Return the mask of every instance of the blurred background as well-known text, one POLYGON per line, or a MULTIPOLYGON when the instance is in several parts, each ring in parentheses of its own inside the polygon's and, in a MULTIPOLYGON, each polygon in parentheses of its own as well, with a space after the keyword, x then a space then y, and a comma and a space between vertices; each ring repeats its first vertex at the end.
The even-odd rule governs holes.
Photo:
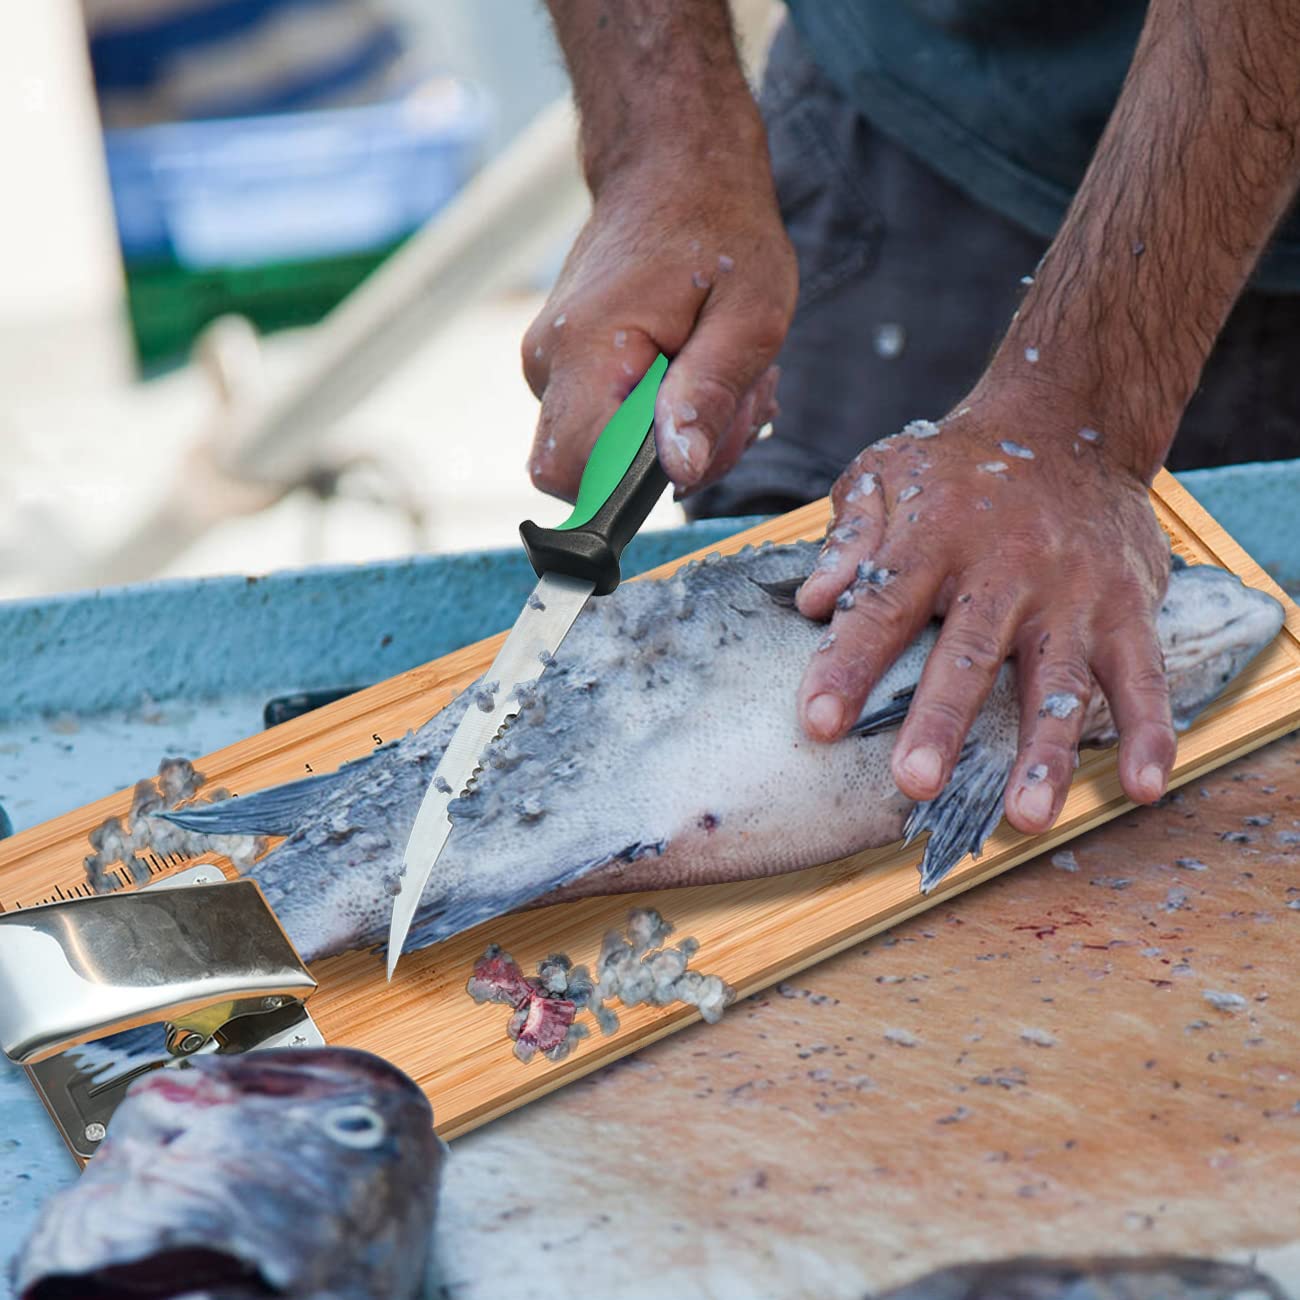
MULTIPOLYGON (((560 513, 529 485, 525 467, 537 407, 520 374, 519 343, 585 214, 564 72, 541 4, 528 0, 47 0, 0 7, 0 147, 7 199, 0 217, 0 597, 34 595, 158 577, 243 572, 516 544, 519 519, 560 513)), ((756 77, 774 18, 775 0, 748 0, 735 6, 745 60, 756 77)), ((680 510, 665 499, 649 526, 680 523, 680 510)))

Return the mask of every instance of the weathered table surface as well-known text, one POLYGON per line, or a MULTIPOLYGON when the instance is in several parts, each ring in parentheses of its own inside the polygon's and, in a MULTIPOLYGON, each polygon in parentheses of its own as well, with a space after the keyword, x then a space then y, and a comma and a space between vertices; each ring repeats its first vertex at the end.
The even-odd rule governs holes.
POLYGON ((1275 1275, 1300 1288, 1300 743, 1293 736, 1071 843, 1072 858, 1040 858, 733 1008, 718 1027, 695 1026, 455 1143, 439 1239, 449 1290, 455 1296, 561 1297, 580 1277, 584 1295, 849 1298, 956 1260, 1031 1252, 1224 1252, 1270 1248, 1275 1275), (1239 1010, 1218 1010, 1205 991, 1244 998, 1239 1010))
MULTIPOLYGON (((1263 1265, 1300 1292, 1300 965, 1300 737, 1286 738, 1175 794, 1162 806, 1129 814, 1071 843, 1072 858, 1031 862, 730 1010, 719 1026, 694 1026, 455 1142, 436 1236, 447 1294, 459 1300, 568 1300, 575 1292, 634 1300, 679 1296, 739 1300, 847 1300, 959 1259, 1027 1252, 1262 1252, 1263 1265), (1242 1009, 1223 1012, 1205 1000, 1205 990, 1243 997, 1242 1009)), ((12 1244, 40 1198, 75 1175, 34 1099, 13 1076, 0 1080, 0 1219, 12 1244)))

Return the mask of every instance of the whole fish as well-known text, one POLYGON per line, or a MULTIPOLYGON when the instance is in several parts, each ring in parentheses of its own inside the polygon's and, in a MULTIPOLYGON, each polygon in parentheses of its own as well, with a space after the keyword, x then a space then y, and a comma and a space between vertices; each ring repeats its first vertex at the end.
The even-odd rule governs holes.
MULTIPOLYGON (((833 745, 812 742, 800 731, 795 690, 824 630, 795 611, 792 594, 817 561, 816 543, 764 547, 691 565, 662 580, 629 583, 587 606, 543 676, 518 690, 522 711, 496 740, 471 791, 451 804, 453 830, 423 896, 407 948, 418 948, 535 900, 726 881, 790 872, 927 832, 921 886, 929 890, 968 853, 977 853, 998 822, 1017 743, 1019 714, 1014 670, 1005 666, 944 792, 916 807, 897 790, 890 773, 890 749, 936 635, 933 625, 919 636, 873 689, 853 733, 833 745)), ((424 791, 464 709, 482 706, 474 686, 419 730, 339 772, 223 802, 156 814, 193 834, 287 836, 250 869, 299 951, 308 960, 385 940, 405 844, 424 791)), ((1177 725, 1185 728, 1277 633, 1284 617, 1280 603, 1219 568, 1177 564, 1157 620, 1177 725)), ((1087 708, 1084 742, 1100 746, 1115 739, 1108 708, 1098 692, 1091 702, 1052 697, 1053 709, 1087 708)), ((857 599, 873 596, 870 575, 857 599)))
POLYGON ((876 1300, 1289 1300, 1285 1292, 1271 1279, 1249 1266, 1191 1257, 1155 1256, 1081 1259, 1058 1259, 1030 1257, 966 1264, 946 1268, 876 1297, 876 1300))
POLYGON ((20 1300, 137 1296, 245 1300, 273 1295, 292 1300, 412 1300, 425 1292, 442 1156, 428 1102, 417 1086, 396 1068, 369 1053, 337 1048, 304 1048, 194 1057, 184 1068, 155 1071, 134 1084, 112 1118, 108 1136, 78 1182, 50 1200, 11 1269, 20 1300))

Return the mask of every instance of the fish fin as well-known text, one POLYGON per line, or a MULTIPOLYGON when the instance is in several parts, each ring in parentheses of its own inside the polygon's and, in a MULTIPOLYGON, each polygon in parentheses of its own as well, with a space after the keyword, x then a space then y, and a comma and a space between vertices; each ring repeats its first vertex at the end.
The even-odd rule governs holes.
POLYGON ((749 579, 761 589, 779 606, 786 608, 795 608, 797 592, 806 580, 807 575, 768 582, 753 578, 749 579))
MULTIPOLYGON (((618 862, 632 863, 647 857, 661 856, 667 850, 668 840, 633 842, 620 851, 592 859, 571 870, 560 873, 543 887, 519 892, 507 898, 472 898, 458 899, 422 918, 418 912, 403 949, 404 954, 417 951, 492 918, 522 909, 534 901, 591 872, 618 862)), ((387 945, 375 937, 376 952, 387 954, 387 945)))
POLYGON ((1014 746, 1000 748, 976 739, 967 743, 947 785, 936 798, 915 805, 904 827, 904 843, 910 843, 923 832, 930 833, 920 867, 922 892, 927 893, 968 854, 979 858, 985 842, 1002 818, 1004 794, 1015 756, 1014 746))
POLYGON ((289 835, 300 828, 308 813, 330 794, 336 785, 351 776, 355 763, 335 771, 209 804, 198 803, 172 810, 161 810, 150 814, 186 830, 209 835, 289 835))
POLYGON ((883 706, 862 713, 849 731, 849 735, 866 737, 890 730, 900 725, 906 716, 915 693, 915 687, 896 692, 883 706))

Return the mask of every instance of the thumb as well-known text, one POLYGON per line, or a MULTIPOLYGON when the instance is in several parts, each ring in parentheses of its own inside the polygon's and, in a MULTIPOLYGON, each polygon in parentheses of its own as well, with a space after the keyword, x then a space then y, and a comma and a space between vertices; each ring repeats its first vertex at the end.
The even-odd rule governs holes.
POLYGON ((726 471, 744 448, 744 443, 726 437, 744 399, 771 364, 783 340, 789 320, 785 313, 775 309, 737 310, 736 304, 714 304, 712 299, 705 306, 696 327, 667 370, 656 401, 656 439, 661 465, 678 489, 689 489, 726 471))
POLYGON ((602 430, 660 353, 655 343, 638 330, 617 330, 612 347, 581 339, 563 349, 551 360, 528 469, 534 485, 545 492, 573 502, 589 455, 602 430))

